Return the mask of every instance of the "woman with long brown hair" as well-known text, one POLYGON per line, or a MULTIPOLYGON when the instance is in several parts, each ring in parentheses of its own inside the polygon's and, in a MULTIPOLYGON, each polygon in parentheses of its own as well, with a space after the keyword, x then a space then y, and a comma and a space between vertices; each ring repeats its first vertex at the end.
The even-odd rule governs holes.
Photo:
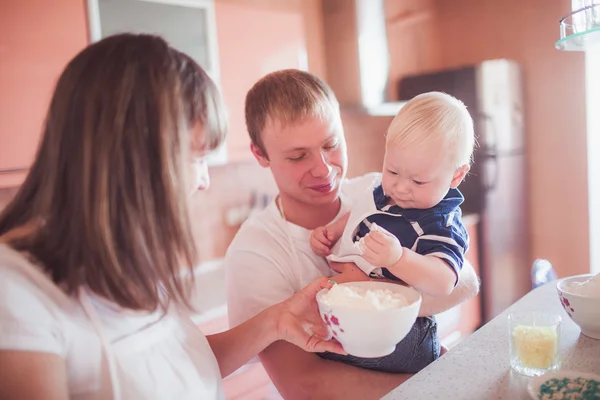
POLYGON ((209 183, 203 157, 224 142, 226 127, 224 108, 214 83, 195 62, 156 36, 124 34, 104 39, 84 49, 67 66, 58 81, 47 115, 42 140, 30 172, 14 199, 0 215, 0 398, 36 399, 175 398, 209 399, 223 397, 220 381, 276 340, 287 340, 309 351, 342 351, 339 344, 321 339, 327 333, 317 313, 314 297, 319 289, 328 285, 325 279, 314 283, 285 302, 269 308, 247 322, 228 331, 205 338, 188 317, 190 278, 184 278, 197 260, 190 227, 189 196, 209 183))

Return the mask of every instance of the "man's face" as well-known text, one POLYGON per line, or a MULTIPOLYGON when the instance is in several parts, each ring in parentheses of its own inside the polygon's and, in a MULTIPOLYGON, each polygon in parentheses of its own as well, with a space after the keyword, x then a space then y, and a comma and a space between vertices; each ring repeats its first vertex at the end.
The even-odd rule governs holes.
POLYGON ((253 152, 262 166, 270 167, 279 190, 283 201, 288 203, 288 207, 296 205, 320 207, 331 204, 338 199, 341 185, 347 171, 347 161, 346 144, 342 127, 339 119, 322 119, 314 117, 307 117, 295 123, 284 126, 278 121, 269 121, 262 133, 262 138, 266 154, 262 154, 253 144, 253 152))

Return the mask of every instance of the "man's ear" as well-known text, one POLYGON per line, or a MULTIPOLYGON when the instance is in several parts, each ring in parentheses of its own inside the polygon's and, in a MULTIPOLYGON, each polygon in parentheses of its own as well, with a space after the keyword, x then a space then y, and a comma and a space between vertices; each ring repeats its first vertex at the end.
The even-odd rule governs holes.
POLYGON ((250 147, 252 153, 262 167, 268 168, 270 165, 270 163, 266 155, 255 143, 251 143, 250 147))
POLYGON ((463 180, 470 169, 470 166, 467 164, 463 164, 465 165, 460 166, 455 172, 450 185, 451 188, 456 189, 460 184, 463 180))

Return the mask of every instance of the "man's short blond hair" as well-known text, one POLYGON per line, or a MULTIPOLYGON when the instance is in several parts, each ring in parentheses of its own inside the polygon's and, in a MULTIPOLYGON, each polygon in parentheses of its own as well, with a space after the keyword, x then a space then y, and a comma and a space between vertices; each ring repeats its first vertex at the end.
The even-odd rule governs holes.
POLYGON ((339 104, 331 88, 322 80, 316 76, 304 71, 293 69, 287 69, 270 73, 259 80, 246 95, 245 104, 245 116, 247 128, 252 142, 267 156, 262 138, 262 133, 266 125, 271 122, 276 122, 284 126, 297 123, 307 117, 315 117, 325 120, 329 119, 334 120, 340 118, 339 109, 339 104))
POLYGON ((386 137, 386 148, 403 146, 411 144, 418 145, 427 143, 434 140, 441 140, 446 149, 449 160, 459 166, 466 164, 470 164, 475 142, 473 121, 466 107, 461 101, 450 95, 439 92, 428 92, 417 96, 409 101, 399 112, 393 120, 388 129, 386 137))

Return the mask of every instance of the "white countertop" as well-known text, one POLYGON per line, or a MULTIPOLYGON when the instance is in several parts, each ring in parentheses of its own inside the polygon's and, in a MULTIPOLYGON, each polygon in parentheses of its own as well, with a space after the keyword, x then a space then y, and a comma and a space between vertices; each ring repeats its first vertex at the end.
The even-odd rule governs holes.
POLYGON ((561 307, 556 290, 556 282, 551 282, 532 291, 436 361, 384 397, 385 400, 415 399, 474 400, 502 399, 511 400, 530 399, 526 388, 529 378, 512 371, 509 366, 508 333, 507 316, 511 311, 545 311, 557 313, 563 317, 560 343, 561 369, 600 373, 600 340, 592 339, 580 334, 580 329, 568 316, 561 307))

